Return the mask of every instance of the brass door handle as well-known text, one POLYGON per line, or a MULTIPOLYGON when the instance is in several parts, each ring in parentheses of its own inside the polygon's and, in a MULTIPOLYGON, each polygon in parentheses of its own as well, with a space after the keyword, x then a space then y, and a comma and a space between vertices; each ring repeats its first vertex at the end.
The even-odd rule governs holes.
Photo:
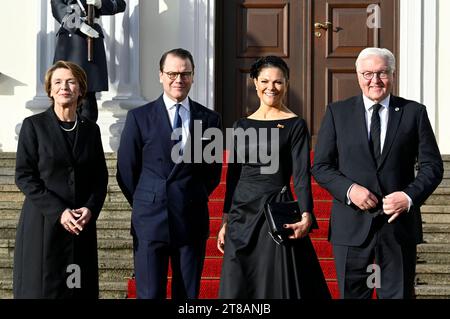
POLYGON ((319 22, 314 23, 314 28, 317 29, 322 29, 327 30, 331 27, 332 23, 327 21, 328 22, 323 23, 319 23, 319 22))

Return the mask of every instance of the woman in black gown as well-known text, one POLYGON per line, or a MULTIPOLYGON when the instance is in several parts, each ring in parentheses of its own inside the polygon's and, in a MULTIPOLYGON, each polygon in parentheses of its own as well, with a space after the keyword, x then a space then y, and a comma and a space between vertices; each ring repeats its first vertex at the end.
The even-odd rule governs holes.
POLYGON ((311 227, 318 227, 312 212, 313 207, 310 178, 309 134, 305 121, 297 116, 282 103, 287 89, 289 70, 285 62, 280 57, 268 56, 259 59, 252 66, 250 75, 254 81, 260 104, 256 112, 235 122, 234 129, 242 129, 246 132, 256 131, 257 141, 251 138, 245 139, 245 143, 238 142, 235 134, 235 156, 230 158, 227 175, 227 187, 225 199, 223 223, 218 235, 218 248, 224 255, 219 294, 219 298, 287 298, 291 299, 304 298, 330 298, 330 294, 308 233, 311 227), (279 245, 271 238, 264 213, 264 205, 269 201, 280 201, 293 200, 289 185, 292 174, 302 218, 299 223, 285 225, 293 231, 288 240, 279 245), (262 154, 270 154, 273 162, 269 163, 260 156, 252 161, 252 155, 258 154, 263 146, 262 154), (269 173, 263 169, 278 162, 277 169, 269 173), (289 191, 280 193, 285 185, 289 191), (274 142, 278 144, 278 150, 273 149, 274 142))

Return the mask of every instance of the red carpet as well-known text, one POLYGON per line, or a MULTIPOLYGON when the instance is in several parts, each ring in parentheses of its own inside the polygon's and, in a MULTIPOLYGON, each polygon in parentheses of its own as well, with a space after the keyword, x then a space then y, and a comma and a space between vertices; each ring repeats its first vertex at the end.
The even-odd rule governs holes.
MULTIPOLYGON (((200 292, 200 298, 205 299, 213 299, 218 297, 219 281, 222 262, 222 256, 216 246, 216 237, 220 226, 223 206, 223 201, 225 194, 226 164, 222 172, 222 182, 210 196, 209 208, 210 212, 210 223, 211 235, 207 242, 206 257, 202 277, 200 292)), ((338 298, 339 294, 337 284, 331 244, 327 242, 328 228, 328 221, 331 210, 331 202, 332 198, 329 193, 312 180, 312 184, 314 203, 314 212, 319 224, 319 229, 313 231, 310 235, 331 293, 334 298, 338 298)), ((128 284, 128 298, 135 298, 135 285, 134 280, 130 280, 128 284)), ((169 269, 168 292, 168 298, 170 298, 170 290, 171 278, 169 269)))

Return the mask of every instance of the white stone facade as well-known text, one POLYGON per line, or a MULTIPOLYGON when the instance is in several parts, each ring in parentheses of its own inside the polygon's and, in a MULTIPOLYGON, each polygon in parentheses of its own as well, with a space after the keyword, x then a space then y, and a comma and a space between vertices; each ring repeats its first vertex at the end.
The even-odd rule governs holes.
MULTIPOLYGON (((158 72, 159 58, 163 52, 175 47, 184 47, 193 53, 196 64, 195 80, 190 96, 214 110, 214 42, 215 0, 127 0, 127 10, 123 13, 100 19, 106 34, 105 44, 107 52, 109 75, 109 91, 99 94, 99 119, 105 151, 116 151, 121 131, 127 110, 153 100, 161 94, 158 72)), ((17 145, 17 134, 24 117, 39 112, 48 107, 49 103, 43 88, 43 75, 52 62, 55 42, 55 31, 59 27, 51 15, 50 0, 24 0, 20 1, 3 1, 0 13, 0 29, 2 44, 0 55, 0 151, 15 152, 17 145)), ((450 125, 446 124, 450 118, 450 108, 446 107, 450 82, 450 43, 447 39, 444 14, 450 11, 450 0, 400 0, 400 52, 399 71, 400 95, 424 103, 427 108, 442 154, 450 154, 450 125)))

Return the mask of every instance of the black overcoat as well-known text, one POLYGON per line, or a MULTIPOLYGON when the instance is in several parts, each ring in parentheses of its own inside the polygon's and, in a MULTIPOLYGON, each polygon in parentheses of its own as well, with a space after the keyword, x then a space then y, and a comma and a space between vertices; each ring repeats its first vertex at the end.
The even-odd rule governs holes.
POLYGON ((18 225, 15 245, 13 290, 15 298, 98 298, 98 275, 96 221, 103 205, 107 190, 108 176, 99 128, 96 124, 78 115, 78 128, 73 150, 69 148, 52 107, 46 111, 26 118, 23 122, 19 137, 16 161, 16 184, 24 194, 25 198, 18 225), (73 235, 66 231, 60 223, 60 217, 66 208, 73 208, 88 207, 93 215, 90 221, 79 235, 73 235), (81 288, 69 288, 66 281, 68 277, 71 285, 78 282, 73 277, 75 266, 79 266, 81 288))

